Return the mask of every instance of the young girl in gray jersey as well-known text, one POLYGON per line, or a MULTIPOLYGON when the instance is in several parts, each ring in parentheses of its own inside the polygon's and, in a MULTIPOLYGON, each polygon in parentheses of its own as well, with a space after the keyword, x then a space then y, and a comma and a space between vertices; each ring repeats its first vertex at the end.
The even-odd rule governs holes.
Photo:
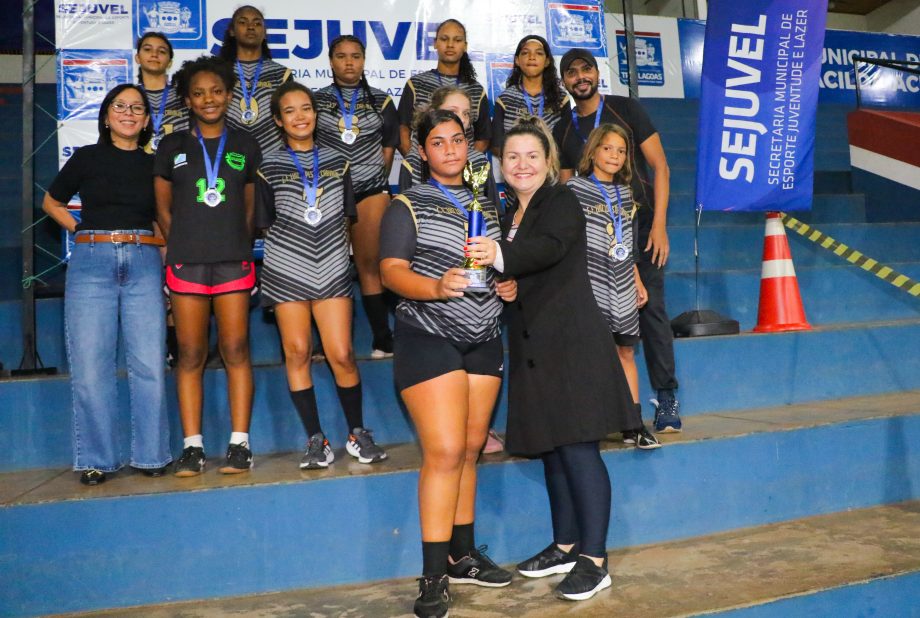
POLYGON ((365 46, 361 40, 351 35, 342 35, 330 42, 329 57, 334 83, 315 92, 318 113, 316 139, 321 147, 330 148, 340 153, 349 161, 358 215, 351 228, 353 252, 365 310, 373 335, 371 358, 380 359, 392 356, 392 338, 379 270, 379 244, 380 222, 390 198, 388 178, 395 150, 399 143, 399 122, 392 98, 381 90, 370 87, 364 75, 365 46))
POLYGON ((135 60, 138 66, 138 84, 144 89, 151 106, 151 118, 152 138, 145 147, 145 152, 154 153, 162 138, 170 133, 188 130, 189 126, 188 110, 178 94, 174 84, 170 83, 167 73, 172 64, 174 53, 173 47, 165 34, 157 32, 147 32, 137 40, 135 60))
POLYGON ((642 423, 638 389, 638 374, 633 348, 639 341, 639 322, 638 311, 647 301, 647 294, 634 259, 634 240, 637 236, 637 208, 630 191, 631 169, 628 154, 628 135, 619 125, 602 124, 589 135, 578 170, 579 174, 565 183, 572 189, 584 211, 586 222, 588 272, 593 293, 613 335, 634 404, 631 429, 623 432, 624 442, 645 450, 657 448, 661 445, 642 423))
MULTIPOLYGON (((500 588, 510 583, 512 576, 475 547, 474 526, 477 463, 501 383, 503 355, 500 331, 502 300, 513 301, 517 292, 515 281, 496 282, 490 270, 486 274, 486 289, 476 292, 468 289, 469 281, 460 267, 468 237, 468 211, 472 208, 473 194, 463 183, 463 171, 467 161, 467 144, 461 120, 452 112, 434 109, 425 115, 417 127, 424 182, 396 197, 387 210, 381 230, 381 273, 385 285, 401 297, 396 314, 394 373, 396 384, 414 422, 424 456, 419 479, 419 507, 422 533, 423 575, 414 608, 416 616, 446 616, 449 602, 448 581, 500 588)), ((479 197, 487 237, 500 238, 497 208, 485 197, 479 197)))
POLYGON ((250 5, 243 5, 235 10, 225 31, 219 56, 235 67, 237 80, 227 114, 228 128, 249 132, 256 140, 264 156, 284 147, 269 110, 271 96, 276 87, 292 78, 291 70, 273 60, 266 39, 265 19, 261 11, 250 5))
POLYGON ((307 433, 307 447, 300 464, 301 469, 326 468, 334 459, 333 451, 321 428, 311 374, 311 333, 314 319, 324 342, 324 352, 334 375, 339 399, 345 414, 349 432, 345 450, 364 464, 381 461, 388 456, 373 440, 371 432, 363 427, 361 383, 352 347, 352 287, 349 269, 348 222, 356 213, 349 161, 333 149, 318 146, 314 139, 317 116, 314 94, 298 82, 288 82, 277 88, 270 102, 272 116, 283 135, 285 148, 268 154, 260 167, 257 195, 258 227, 267 228, 262 285, 262 305, 273 307, 282 340, 291 399, 307 433))

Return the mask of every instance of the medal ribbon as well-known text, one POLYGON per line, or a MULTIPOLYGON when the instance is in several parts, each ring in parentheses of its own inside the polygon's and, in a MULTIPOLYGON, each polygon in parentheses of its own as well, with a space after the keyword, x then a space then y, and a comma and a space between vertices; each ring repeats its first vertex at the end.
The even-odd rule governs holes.
MULTIPOLYGON (((571 109, 572 121, 575 128, 575 133, 581 140, 584 144, 586 142, 586 138, 582 137, 580 133, 578 117, 576 111, 577 108, 574 107, 571 109)), ((604 95, 600 95, 600 100, 595 115, 593 128, 597 128, 599 125, 602 111, 604 104, 604 95)))
MULTIPOLYGON (((534 114, 533 105, 531 99, 531 95, 525 91, 522 85, 520 87, 523 97, 529 113, 532 117, 534 114)), ((539 95, 539 109, 537 116, 543 118, 545 97, 542 89, 539 95)), ((576 131, 577 129, 577 123, 576 125, 576 131)))
POLYGON ((617 204, 617 211, 614 212, 611 199, 606 189, 593 173, 589 176, 599 190, 607 206, 608 211, 614 224, 615 236, 617 244, 622 244, 622 234, 623 224, 621 195, 618 186, 614 183, 614 189, 616 194, 617 204))
POLYGON ((308 183, 305 172, 295 152, 290 146, 285 146, 290 155, 303 183, 305 199, 307 201, 309 208, 314 208, 316 203, 317 188, 319 181, 319 158, 318 149, 315 145, 312 150, 313 162, 313 170, 312 183, 308 183))
POLYGON ((242 91, 247 110, 251 110, 251 101, 255 94, 263 65, 263 59, 260 58, 257 65, 252 81, 251 87, 247 89, 245 77, 241 63, 237 58, 236 62, 236 66, 240 82, 240 86, 242 91))
POLYGON ((160 102, 158 111, 152 114, 153 136, 158 135, 164 119, 166 104, 170 89, 170 85, 168 82, 162 92, 162 97, 160 102))
POLYGON ((356 106, 358 98, 358 89, 357 87, 353 90, 350 103, 350 113, 346 109, 344 100, 340 89, 337 84, 334 84, 334 91, 340 110, 342 114, 346 130, 351 130, 356 110, 356 106))
POLYGON ((227 129, 224 127, 218 146, 215 159, 212 161, 207 150, 204 139, 198 127, 196 125, 195 133, 201 146, 207 175, 208 189, 211 190, 215 188, 219 169, 227 138, 227 129))
POLYGON ((468 217, 470 212, 462 204, 455 195, 448 190, 445 186, 433 178, 429 179, 429 184, 436 187, 456 206, 468 217))

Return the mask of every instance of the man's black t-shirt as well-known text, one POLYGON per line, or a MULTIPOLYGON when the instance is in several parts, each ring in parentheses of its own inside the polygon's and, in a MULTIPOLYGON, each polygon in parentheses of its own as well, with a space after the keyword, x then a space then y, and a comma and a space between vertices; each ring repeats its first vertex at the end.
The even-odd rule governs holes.
POLYGON ((79 193, 82 203, 81 220, 76 230, 130 230, 134 229, 151 230, 156 214, 153 186, 153 156, 146 154, 142 149, 122 150, 110 144, 92 144, 77 149, 58 174, 47 191, 57 202, 68 203, 75 194, 79 193))
MULTIPOLYGON (((221 202, 213 208, 205 204, 204 195, 208 188, 207 174, 201 145, 193 132, 183 132, 166 136, 161 142, 156 154, 154 174, 172 182, 172 216, 166 258, 168 264, 191 263, 210 263, 251 260, 251 236, 247 226, 244 196, 245 185, 255 183, 257 170, 261 160, 259 145, 251 135, 242 131, 228 130, 226 144, 218 166, 216 188, 221 195, 221 202)), ((204 139, 211 161, 216 154, 220 138, 204 139)))
MULTIPOLYGON (((616 124, 624 128, 630 138, 628 146, 633 174, 631 184, 632 193, 639 207, 638 216, 640 231, 648 231, 651 227, 654 210, 654 195, 646 160, 639 146, 657 132, 644 108, 636 101, 627 97, 611 95, 604 95, 600 123, 616 124)), ((560 152, 560 165, 562 169, 577 170, 587 138, 593 129, 595 117, 593 113, 585 117, 578 116, 578 130, 574 127, 571 112, 563 111, 560 121, 554 128, 553 135, 560 152)))

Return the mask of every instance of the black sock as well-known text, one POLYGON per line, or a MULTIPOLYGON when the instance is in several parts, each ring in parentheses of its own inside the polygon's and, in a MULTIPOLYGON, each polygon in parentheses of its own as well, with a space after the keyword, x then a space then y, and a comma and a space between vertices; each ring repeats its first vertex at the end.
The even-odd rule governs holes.
POLYGON ((312 387, 298 391, 290 391, 290 397, 306 431, 308 438, 322 431, 321 430, 314 388, 312 387))
POLYGON ((343 387, 336 385, 337 394, 345 416, 349 430, 353 432, 355 428, 364 427, 363 423, 362 396, 362 386, 360 382, 352 387, 343 387))
POLYGON ((383 294, 363 295, 362 298, 363 305, 372 331, 373 337, 375 342, 380 342, 391 336, 385 299, 383 294))
POLYGON ((423 565, 423 570, 422 575, 426 577, 445 575, 447 567, 450 542, 446 541, 440 542, 428 542, 422 541, 423 565))
POLYGON ((674 399, 674 389, 658 389, 657 394, 659 403, 667 400, 674 399))
POLYGON ((466 556, 475 548, 474 529, 474 521, 468 524, 454 525, 452 530, 452 534, 449 551, 450 556, 455 562, 466 556))

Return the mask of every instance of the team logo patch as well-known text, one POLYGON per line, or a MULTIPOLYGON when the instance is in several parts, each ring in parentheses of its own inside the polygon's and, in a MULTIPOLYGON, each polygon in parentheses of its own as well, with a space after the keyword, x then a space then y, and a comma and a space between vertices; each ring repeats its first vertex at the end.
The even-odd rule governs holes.
POLYGON ((168 35, 173 47, 180 49, 204 49, 206 45, 206 4, 204 0, 134 0, 134 34, 136 39, 148 32, 161 32, 168 35))
POLYGON ((553 53, 561 55, 570 48, 579 47, 587 49, 602 57, 607 57, 604 27, 604 13, 601 3, 597 0, 587 0, 574 4, 559 2, 546 2, 548 39, 553 53))
POLYGON ((173 167, 175 169, 179 167, 183 166, 187 164, 187 155, 184 153, 179 153, 174 156, 174 160, 173 167))
POLYGON ((244 154, 232 152, 228 152, 225 156, 225 160, 228 165, 235 170, 240 171, 244 170, 246 159, 244 154))
POLYGON ((94 119, 98 117, 99 106, 108 91, 116 85, 130 81, 131 52, 119 50, 61 50, 58 61, 58 115, 61 120, 82 119, 94 119))
MULTIPOLYGON (((637 71, 639 85, 658 86, 663 86, 665 82, 665 77, 662 59, 661 33, 650 33, 637 33, 635 38, 637 71)), ((619 80, 623 85, 628 85, 629 79, 629 74, 626 36, 625 31, 616 30, 619 72, 619 80)))

